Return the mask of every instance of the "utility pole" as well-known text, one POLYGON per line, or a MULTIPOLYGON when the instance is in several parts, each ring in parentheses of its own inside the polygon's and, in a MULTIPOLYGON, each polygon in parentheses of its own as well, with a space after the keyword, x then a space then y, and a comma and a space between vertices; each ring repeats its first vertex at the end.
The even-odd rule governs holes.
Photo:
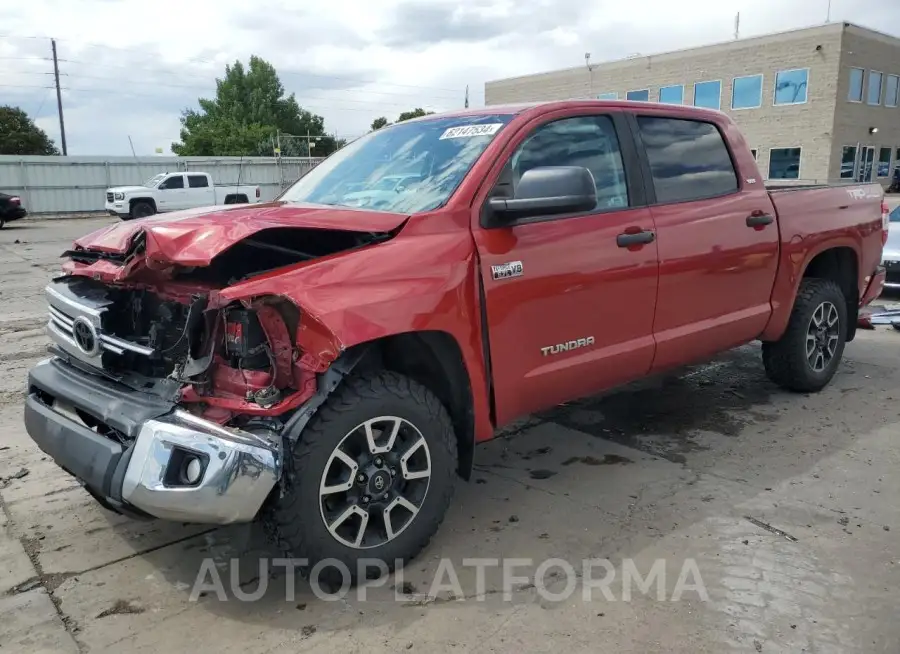
POLYGON ((828 0, 827 7, 826 23, 830 23, 831 21, 831 14, 832 0, 828 0))
POLYGON ((56 91, 58 107, 58 113, 60 125, 62 152, 63 156, 67 156, 67 149, 64 120, 60 85, 56 43, 55 39, 51 39, 53 61, 56 91))
POLYGON ((737 12, 735 17, 734 28, 734 37, 736 40, 739 39, 740 27, 740 12, 737 12))

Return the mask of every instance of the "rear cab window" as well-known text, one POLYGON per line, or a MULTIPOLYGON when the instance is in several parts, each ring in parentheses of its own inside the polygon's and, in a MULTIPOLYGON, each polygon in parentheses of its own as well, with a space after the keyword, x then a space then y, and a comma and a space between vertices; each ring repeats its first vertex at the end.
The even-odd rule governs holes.
POLYGON ((645 150, 656 195, 657 203, 672 203, 713 198, 737 192, 739 188, 737 174, 727 146, 721 133, 713 123, 689 119, 651 116, 637 116, 639 132, 645 150))
POLYGON ((204 175, 188 175, 188 184, 190 188, 204 188, 209 186, 208 178, 204 175))

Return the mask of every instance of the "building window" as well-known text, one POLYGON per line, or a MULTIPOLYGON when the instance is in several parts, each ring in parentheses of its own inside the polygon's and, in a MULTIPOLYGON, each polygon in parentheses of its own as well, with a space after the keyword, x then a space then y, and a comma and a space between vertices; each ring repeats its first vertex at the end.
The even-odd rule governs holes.
POLYGON ((898 106, 898 100, 900 100, 900 95, 897 94, 900 92, 900 78, 896 75, 888 75, 886 79, 885 92, 885 106, 890 107, 894 107, 898 106))
POLYGON ((881 72, 874 71, 870 71, 869 76, 867 92, 867 103, 871 105, 878 105, 881 103, 882 85, 882 80, 883 76, 881 72))
POLYGON ((659 101, 662 103, 682 105, 684 101, 684 85, 674 85, 672 86, 661 87, 659 93, 659 101))
POLYGON ((842 149, 842 153, 840 173, 840 178, 845 179, 855 179, 855 174, 857 151, 857 146, 844 146, 842 149))
POLYGON ((850 71, 849 87, 848 100, 851 102, 863 102, 864 82, 864 77, 865 73, 864 69, 858 68, 851 68, 850 71))
POLYGON ((649 101, 649 89, 643 89, 639 90, 628 91, 626 94, 626 100, 633 101, 641 101, 645 102, 649 101))
POLYGON ((774 148, 770 150, 769 169, 768 179, 799 179, 800 175, 801 148, 774 148))
POLYGON ((731 105, 732 109, 744 109, 759 108, 761 105, 763 74, 751 76, 734 78, 733 82, 732 97, 731 105))
POLYGON ((597 100, 618 100, 618 92, 605 92, 597 95, 597 100))
POLYGON ((728 150, 716 126, 710 123, 691 120, 657 117, 637 117, 642 142, 645 148, 657 199, 660 203, 681 202, 724 195, 738 191, 737 176, 728 150))
POLYGON ((877 177, 890 177, 890 172, 891 158, 892 152, 890 147, 882 147, 879 151, 879 156, 877 170, 877 177))
POLYGON ((694 106, 716 109, 720 109, 721 85, 721 81, 707 81, 694 84, 694 106))
POLYGON ((807 100, 808 94, 808 83, 809 69, 797 69, 777 72, 775 84, 774 103, 776 105, 804 104, 807 100))
POLYGON ((895 171, 900 169, 900 146, 896 149, 894 161, 895 167, 895 171))

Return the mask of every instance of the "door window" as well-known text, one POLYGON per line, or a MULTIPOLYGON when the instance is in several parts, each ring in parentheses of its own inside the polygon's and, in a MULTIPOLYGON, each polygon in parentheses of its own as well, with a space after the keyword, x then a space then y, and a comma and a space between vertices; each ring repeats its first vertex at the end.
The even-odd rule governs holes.
POLYGON ((629 201, 623 161, 615 128, 609 116, 586 116, 559 120, 538 127, 519 147, 510 160, 514 196, 516 186, 523 173, 533 168, 549 166, 579 166, 587 168, 593 176, 597 191, 598 202, 597 210, 605 210, 629 206, 629 201))
POLYGON ((190 188, 206 188, 209 186, 208 179, 205 175, 188 175, 188 184, 190 188))
POLYGON ((664 203, 687 201, 719 196, 737 191, 738 187, 737 177, 730 155, 723 139, 716 126, 711 123, 671 118, 639 117, 638 121, 641 137, 650 166, 657 202, 664 203))
POLYGON ((180 175, 171 177, 163 182, 159 187, 161 190, 182 189, 184 188, 184 180, 183 175, 180 175))

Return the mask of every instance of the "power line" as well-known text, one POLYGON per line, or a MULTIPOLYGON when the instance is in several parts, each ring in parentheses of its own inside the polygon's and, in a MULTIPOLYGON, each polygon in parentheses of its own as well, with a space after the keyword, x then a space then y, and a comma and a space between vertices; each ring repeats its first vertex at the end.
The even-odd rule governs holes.
MULTIPOLYGON (((347 102, 371 105, 403 107, 408 107, 410 103, 389 102, 381 100, 367 100, 304 94, 296 96, 299 103, 303 104, 310 100, 319 100, 347 102)), ((217 89, 210 87, 201 87, 194 85, 179 84, 153 81, 151 85, 160 87, 183 88, 199 93, 215 93, 217 89)), ((106 81, 116 84, 120 87, 138 85, 138 83, 129 81, 123 82, 108 77, 69 73, 65 75, 70 79, 88 79, 106 81)), ((139 85, 143 87, 144 83, 139 85)))
POLYGON ((43 96, 39 106, 37 110, 34 115, 34 120, 37 120, 39 117, 50 91, 54 87, 48 87, 43 96))
MULTIPOLYGON (((279 78, 288 77, 308 77, 356 82, 363 84, 370 84, 382 86, 394 86, 406 88, 443 91, 441 95, 431 94, 427 97, 449 97, 462 93, 463 89, 457 90, 423 86, 400 84, 371 80, 365 80, 334 75, 287 69, 277 69, 276 72, 279 78)), ((125 64, 118 64, 87 62, 69 59, 60 59, 61 62, 98 68, 127 68, 131 70, 146 70, 170 75, 171 71, 149 66, 136 66, 125 64)), ((421 97, 421 94, 409 93, 401 93, 394 91, 366 91, 379 94, 415 97, 421 97)), ((209 79, 209 74, 191 73, 182 72, 178 75, 200 78, 209 79)), ((339 89, 349 91, 352 89, 339 89)), ((217 75, 213 71, 211 75, 217 75)))
MULTIPOLYGON (((372 109, 367 109, 356 107, 337 106, 329 104, 321 104, 322 101, 329 102, 350 102, 350 100, 339 98, 297 99, 302 108, 306 107, 318 110, 345 111, 357 111, 373 115, 384 112, 384 104, 375 102, 355 101, 372 107, 372 109)), ((62 88, 63 91, 79 93, 89 93, 112 94, 124 97, 159 98, 158 94, 142 93, 119 89, 111 89, 92 87, 77 87, 67 86, 62 88)), ((407 104, 395 104, 390 106, 408 108, 407 104)), ((425 105, 429 108, 434 105, 425 105)))
POLYGON ((22 57, 4 56, 0 56, 0 60, 28 61, 52 61, 52 59, 47 57, 29 56, 22 57))
MULTIPOLYGON (((288 74, 305 75, 330 79, 338 79, 348 81, 354 81, 366 84, 377 84, 407 88, 441 91, 452 93, 463 93, 464 89, 425 86, 421 85, 386 82, 337 75, 299 71, 279 71, 275 68, 279 75, 288 74)), ((118 47, 100 43, 58 38, 57 41, 72 43, 77 43, 78 45, 115 51, 138 51, 137 47, 118 47)), ((27 36, 0 34, 0 38, 43 39, 51 40, 51 37, 37 36, 27 36)), ((221 66, 223 63, 197 57, 185 61, 209 64, 215 66, 221 66)), ((80 63, 86 65, 98 66, 110 64, 98 64, 82 62, 75 60, 68 60, 72 63, 80 63)), ((148 58, 151 56, 141 52, 143 56, 148 58)))
POLYGON ((9 88, 54 88, 54 86, 32 85, 5 84, 0 84, 0 87, 9 88))

